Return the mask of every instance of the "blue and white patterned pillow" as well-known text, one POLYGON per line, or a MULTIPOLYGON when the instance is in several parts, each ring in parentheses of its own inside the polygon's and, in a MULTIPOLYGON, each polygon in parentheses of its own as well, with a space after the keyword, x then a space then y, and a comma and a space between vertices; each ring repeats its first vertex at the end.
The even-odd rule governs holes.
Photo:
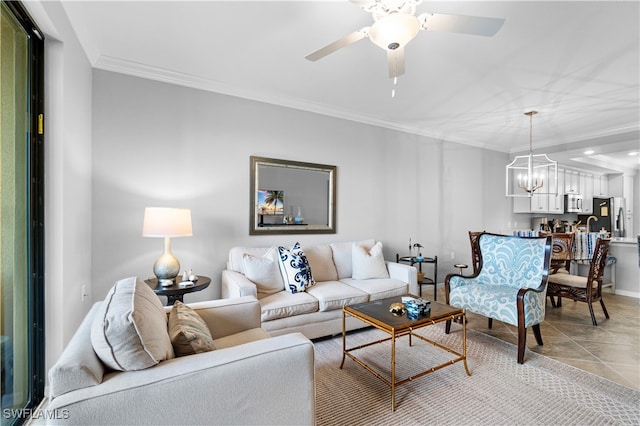
POLYGON ((279 258, 280 260, 279 264, 285 287, 286 290, 292 293, 304 292, 306 288, 315 285, 315 284, 308 261, 298 241, 290 250, 284 247, 278 247, 279 258))

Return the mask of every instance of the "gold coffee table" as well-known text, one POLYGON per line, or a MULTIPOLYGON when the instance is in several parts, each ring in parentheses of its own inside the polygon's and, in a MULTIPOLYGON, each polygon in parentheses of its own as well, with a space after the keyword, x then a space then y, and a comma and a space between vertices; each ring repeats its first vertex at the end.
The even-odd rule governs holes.
POLYGON ((388 385, 391 389, 391 401, 392 411, 395 411, 395 390, 396 386, 409 382, 447 366, 462 361, 467 375, 471 375, 466 362, 466 332, 465 309, 455 308, 445 304, 431 301, 431 310, 429 316, 421 316, 415 320, 408 319, 406 315, 394 316, 389 310, 389 306, 393 303, 402 301, 400 296, 343 307, 343 355, 340 367, 342 369, 347 355, 365 369, 388 385), (409 335, 409 345, 414 336, 452 354, 457 357, 446 362, 401 380, 396 380, 396 363, 395 352, 396 338, 409 335), (461 319, 463 332, 462 347, 462 353, 415 333, 418 329, 457 318, 461 319), (350 352, 383 342, 391 340, 391 375, 390 380, 366 364, 350 352), (347 315, 354 317, 390 335, 390 337, 350 348, 346 348, 346 329, 345 325, 347 315))

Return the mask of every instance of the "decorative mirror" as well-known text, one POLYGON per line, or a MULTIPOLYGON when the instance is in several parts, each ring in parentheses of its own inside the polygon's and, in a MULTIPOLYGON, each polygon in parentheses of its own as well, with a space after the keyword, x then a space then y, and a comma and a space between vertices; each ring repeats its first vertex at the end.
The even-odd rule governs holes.
POLYGON ((336 233, 335 219, 336 205, 336 166, 251 156, 250 199, 250 235, 273 234, 295 234, 336 233))

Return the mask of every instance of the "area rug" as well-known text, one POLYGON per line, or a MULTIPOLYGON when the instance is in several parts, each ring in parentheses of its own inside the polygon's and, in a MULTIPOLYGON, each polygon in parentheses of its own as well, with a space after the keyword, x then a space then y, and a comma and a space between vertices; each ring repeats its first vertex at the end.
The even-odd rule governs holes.
MULTIPOLYGON (((606 425, 640 425, 640 392, 527 350, 523 366, 516 362, 516 346, 473 330, 467 330, 467 356, 471 376, 466 375, 462 362, 448 366, 396 388, 396 412, 391 411, 391 392, 388 386, 347 357, 344 367, 340 369, 342 342, 341 336, 315 341, 316 395, 316 425, 606 425)), ((413 339, 413 346, 409 346, 407 337, 402 337, 396 344, 396 373, 400 380, 453 358, 450 354, 418 339, 413 339)), ((388 372, 390 363, 390 342, 359 349, 355 355, 377 371, 388 372)), ((462 332, 459 324, 453 324, 451 334, 445 335, 443 323, 419 330, 424 336, 455 348, 461 348, 462 332)), ((352 347, 385 337, 383 332, 371 328, 347 334, 347 346, 352 347)))

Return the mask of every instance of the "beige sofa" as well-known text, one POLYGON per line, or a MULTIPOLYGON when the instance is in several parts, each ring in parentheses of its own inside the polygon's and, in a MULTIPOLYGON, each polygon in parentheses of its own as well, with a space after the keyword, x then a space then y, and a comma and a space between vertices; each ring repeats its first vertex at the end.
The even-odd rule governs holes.
POLYGON ((299 333, 273 337, 260 327, 260 305, 254 297, 249 296, 236 299, 210 301, 190 304, 211 330, 215 350, 161 361, 152 367, 134 371, 110 371, 93 350, 91 335, 95 318, 100 316, 102 302, 96 303, 88 314, 64 351, 60 359, 49 372, 48 399, 34 424, 77 424, 81 425, 118 424, 180 425, 212 424, 315 424, 314 348, 311 342, 299 333))
MULTIPOLYGON (((342 306, 411 293, 418 294, 416 269, 410 266, 382 260, 382 270, 375 270, 371 279, 366 270, 372 268, 365 266, 364 275, 361 263, 370 261, 366 258, 360 257, 358 249, 363 248, 365 253, 379 245, 375 240, 353 241, 301 247, 308 261, 315 283, 303 292, 293 294, 286 290, 282 277, 277 268, 278 257, 277 247, 235 247, 230 250, 226 269, 222 272, 221 293, 223 298, 250 296, 258 297, 261 307, 262 327, 272 335, 280 335, 293 332, 300 332, 310 339, 342 333, 342 306), (257 263, 261 268, 254 268, 257 263)), ((347 316, 346 328, 350 330, 365 327, 364 323, 347 316)))

